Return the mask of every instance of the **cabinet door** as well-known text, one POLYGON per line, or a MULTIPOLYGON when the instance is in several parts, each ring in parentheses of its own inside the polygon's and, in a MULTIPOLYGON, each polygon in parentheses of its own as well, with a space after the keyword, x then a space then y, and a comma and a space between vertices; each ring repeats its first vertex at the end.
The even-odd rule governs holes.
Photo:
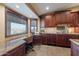
POLYGON ((57 37, 56 40, 56 45, 63 46, 65 46, 64 36, 59 34, 60 35, 55 36, 57 37))
POLYGON ((33 36, 33 43, 34 45, 37 44, 37 40, 36 36, 33 36))
POLYGON ((64 38, 64 42, 65 42, 64 46, 70 47, 70 39, 69 41, 70 37, 67 33, 67 36, 65 33, 64 38))
POLYGON ((68 12, 64 12, 62 13, 61 14, 61 21, 63 24, 67 24, 70 19, 70 15, 68 19, 67 18, 67 14, 66 13, 68 12))
POLYGON ((22 44, 22 45, 12 50, 7 53, 7 56, 21 56, 25 55, 25 44, 22 44))
POLYGON ((76 27, 76 13, 71 13, 71 19, 72 27, 76 27))
POLYGON ((74 18, 74 23, 76 27, 78 26, 79 28, 79 14, 78 13, 74 13, 75 19, 74 18))
POLYGON ((66 22, 71 28, 73 26, 72 23, 73 18, 71 17, 73 16, 72 13, 68 12, 66 12, 66 22))
POLYGON ((77 26, 78 14, 79 13, 66 13, 66 19, 68 23, 70 26, 70 27, 74 27, 77 26))
POLYGON ((62 45, 62 41, 63 43, 62 39, 63 39, 61 35, 57 35, 56 38, 57 38, 56 41, 56 45, 62 45))
POLYGON ((70 12, 66 12, 66 19, 67 23, 70 23, 71 21, 71 13, 70 12))
POLYGON ((49 27, 49 20, 45 19, 45 27, 49 27))
POLYGON ((65 12, 61 12, 61 13, 56 14, 56 18, 57 24, 66 24, 70 22, 68 21, 72 21, 70 19, 71 17, 69 13, 65 12))
POLYGON ((54 14, 53 16, 52 19, 53 17, 52 22, 52 27, 56 27, 56 18, 54 14))
POLYGON ((56 19, 55 17, 56 21, 56 24, 59 24, 61 19, 61 18, 60 14, 57 14, 55 15, 56 19))
POLYGON ((36 38, 38 38, 38 44, 42 44, 42 36, 40 35, 36 38))
POLYGON ((34 45, 38 44, 42 44, 42 36, 38 35, 34 35, 36 36, 33 36, 33 43, 34 45))
POLYGON ((53 25, 52 21, 53 19, 52 15, 47 15, 49 16, 45 16, 45 27, 52 27, 53 25))
POLYGON ((51 44, 55 45, 56 43, 56 35, 52 34, 49 34, 48 37, 47 41, 49 45, 50 44, 53 45, 51 44))
POLYGON ((48 39, 47 35, 43 35, 42 38, 42 44, 48 45, 47 44, 47 39, 48 39))

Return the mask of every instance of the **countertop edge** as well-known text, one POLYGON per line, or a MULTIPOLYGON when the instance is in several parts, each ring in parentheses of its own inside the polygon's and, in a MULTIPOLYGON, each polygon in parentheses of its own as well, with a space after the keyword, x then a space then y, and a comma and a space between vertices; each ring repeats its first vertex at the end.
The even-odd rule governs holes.
POLYGON ((70 39, 70 41, 77 45, 79 45, 79 39, 70 39))

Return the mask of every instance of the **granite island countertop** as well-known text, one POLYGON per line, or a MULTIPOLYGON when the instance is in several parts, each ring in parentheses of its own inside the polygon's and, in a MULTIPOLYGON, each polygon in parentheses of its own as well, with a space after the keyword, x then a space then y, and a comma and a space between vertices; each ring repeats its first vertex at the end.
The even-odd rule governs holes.
POLYGON ((70 41, 77 45, 79 45, 79 39, 70 39, 70 41))

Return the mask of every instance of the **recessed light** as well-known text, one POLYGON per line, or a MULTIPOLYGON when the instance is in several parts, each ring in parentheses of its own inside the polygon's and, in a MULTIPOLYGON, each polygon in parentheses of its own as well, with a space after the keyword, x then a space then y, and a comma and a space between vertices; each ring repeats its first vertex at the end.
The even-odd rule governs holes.
POLYGON ((16 8, 20 8, 20 6, 18 5, 16 5, 16 8))
POLYGON ((49 10, 49 6, 48 7, 47 5, 46 10, 49 10))

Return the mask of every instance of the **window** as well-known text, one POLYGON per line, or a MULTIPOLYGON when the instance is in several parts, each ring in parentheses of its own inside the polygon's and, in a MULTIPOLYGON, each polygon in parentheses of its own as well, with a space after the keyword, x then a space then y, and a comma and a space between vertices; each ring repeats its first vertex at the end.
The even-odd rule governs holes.
POLYGON ((26 25, 24 24, 22 24, 11 22, 11 32, 10 33, 11 35, 16 34, 22 33, 26 32, 26 25), (19 28, 19 26, 20 26, 20 27, 19 28))
POLYGON ((40 31, 43 32, 44 32, 45 27, 44 20, 45 19, 41 19, 40 22, 40 31))
POLYGON ((32 19, 31 22, 31 31, 33 35, 36 31, 37 33, 37 20, 36 19, 32 19))
POLYGON ((14 14, 16 13, 7 12, 6 17, 6 36, 14 35, 19 34, 23 34, 27 33, 27 25, 28 27, 27 19, 25 17, 14 14))

